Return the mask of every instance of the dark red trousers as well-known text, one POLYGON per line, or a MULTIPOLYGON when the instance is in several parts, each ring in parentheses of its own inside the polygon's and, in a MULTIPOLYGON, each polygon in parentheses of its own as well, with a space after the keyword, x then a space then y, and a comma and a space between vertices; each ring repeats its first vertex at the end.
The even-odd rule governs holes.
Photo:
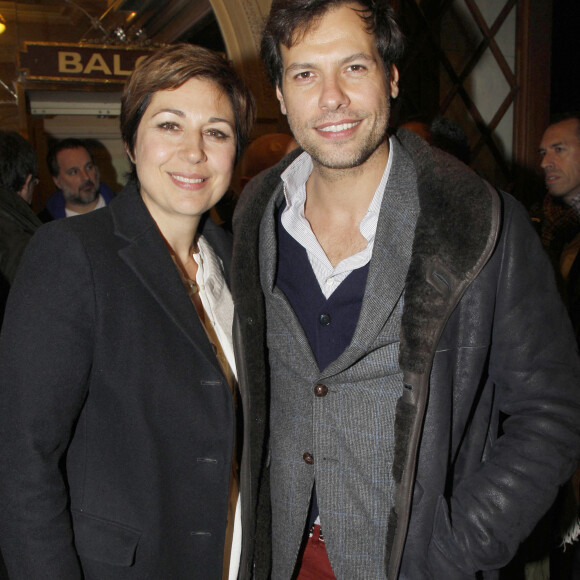
POLYGON ((336 580, 329 561, 325 546, 325 542, 321 534, 321 527, 315 524, 304 549, 298 574, 295 580, 336 580))

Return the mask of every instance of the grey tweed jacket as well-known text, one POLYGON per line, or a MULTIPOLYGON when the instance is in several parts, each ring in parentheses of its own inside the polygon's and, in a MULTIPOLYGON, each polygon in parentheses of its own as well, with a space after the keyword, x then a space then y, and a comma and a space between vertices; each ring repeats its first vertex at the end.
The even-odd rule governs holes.
POLYGON ((276 236, 276 214, 283 197, 283 187, 278 187, 265 210, 260 237, 260 256, 262 287, 266 301, 268 349, 271 367, 270 464, 273 510, 273 565, 277 578, 291 577, 302 539, 314 481, 316 481, 318 504, 327 551, 337 578, 383 579, 387 517, 395 499, 392 469, 394 449, 393 433, 396 401, 402 395, 403 380, 398 361, 404 283, 410 262, 415 225, 419 210, 416 175, 410 157, 395 139, 391 153, 394 160, 384 194, 360 316, 350 347, 328 367, 320 371, 299 321, 285 296, 275 285, 277 259, 276 236), (297 449, 314 455, 313 465, 296 459, 297 449), (325 397, 312 397, 313 385, 324 384, 328 391, 325 397))

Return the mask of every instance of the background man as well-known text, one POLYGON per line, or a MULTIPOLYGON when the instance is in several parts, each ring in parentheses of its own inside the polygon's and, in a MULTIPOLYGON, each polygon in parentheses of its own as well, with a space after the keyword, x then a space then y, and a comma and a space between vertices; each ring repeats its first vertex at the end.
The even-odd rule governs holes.
POLYGON ((539 149, 548 195, 544 205, 544 237, 554 241, 558 245, 552 250, 556 270, 562 278, 563 292, 574 327, 577 339, 580 345, 580 261, 579 257, 580 243, 580 117, 576 114, 566 114, 547 128, 543 136, 539 149))
POLYGON ((539 150, 541 158, 541 166, 545 174, 545 181, 548 192, 552 197, 557 198, 574 207, 580 214, 580 118, 575 115, 568 115, 548 127, 543 135, 539 150))
POLYGON ((13 281, 18 264, 26 246, 34 233, 41 223, 30 207, 33 195, 34 187, 38 182, 37 176, 38 168, 36 155, 31 145, 22 137, 18 133, 10 131, 0 131, 0 327, 2 322, 8 291, 13 281))
POLYGON ((555 269, 559 272, 559 264, 562 252, 566 244, 570 243, 580 232, 580 117, 574 114, 565 114, 547 128, 542 138, 539 149, 542 169, 545 175, 545 181, 548 192, 543 201, 541 230, 542 242, 552 261, 555 269))
POLYGON ((44 222, 85 213, 104 207, 113 199, 114 193, 108 186, 100 182, 99 170, 95 164, 92 154, 81 140, 71 138, 60 141, 51 147, 47 156, 47 163, 55 185, 59 188, 49 199, 45 208, 39 215, 44 222))
POLYGON ((387 1, 274 0, 262 43, 262 55, 284 114, 299 145, 303 148, 251 181, 242 195, 234 220, 235 241, 232 280, 241 332, 248 348, 243 367, 255 389, 248 394, 254 418, 247 462, 265 461, 259 496, 252 498, 259 506, 254 556, 256 577, 370 579, 474 578, 483 569, 489 579, 509 560, 554 499, 559 487, 574 471, 580 455, 580 366, 566 312, 559 301, 549 264, 525 211, 513 198, 495 191, 464 165, 407 131, 388 139, 389 100, 398 96, 402 37, 387 1), (269 367, 270 393, 259 391, 269 367), (268 363, 260 359, 267 343, 268 363))

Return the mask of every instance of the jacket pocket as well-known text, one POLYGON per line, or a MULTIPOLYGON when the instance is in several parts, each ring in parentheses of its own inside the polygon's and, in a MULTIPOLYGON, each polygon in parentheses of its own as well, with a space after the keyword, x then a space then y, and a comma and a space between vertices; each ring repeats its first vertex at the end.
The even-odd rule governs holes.
POLYGON ((96 561, 113 565, 128 567, 134 565, 135 554, 141 535, 140 531, 120 524, 81 512, 73 511, 73 523, 76 549, 79 556, 96 561))
POLYGON ((443 496, 439 496, 435 513, 433 532, 429 545, 427 553, 427 561, 430 577, 434 580, 439 580, 443 578, 447 578, 455 580, 475 580, 476 576, 475 573, 467 572, 459 567, 458 550, 454 544, 447 504, 443 496))

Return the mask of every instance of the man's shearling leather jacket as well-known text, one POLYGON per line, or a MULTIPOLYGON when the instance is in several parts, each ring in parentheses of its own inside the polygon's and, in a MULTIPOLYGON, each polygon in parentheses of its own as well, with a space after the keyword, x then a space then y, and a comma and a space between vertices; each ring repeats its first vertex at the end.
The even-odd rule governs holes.
MULTIPOLYGON (((572 475, 580 460, 580 365, 569 321, 559 299, 550 265, 521 205, 508 195, 499 194, 457 160, 431 147, 408 131, 400 131, 398 137, 414 162, 418 177, 421 212, 416 227, 411 264, 407 277, 399 359, 405 387, 396 409, 394 478, 397 486, 395 507, 389 517, 385 570, 388 579, 474 579, 480 570, 485 578, 496 578, 498 569, 507 564, 554 500, 560 486, 572 475)), ((234 331, 238 347, 238 371, 246 410, 253 420, 246 432, 242 465, 242 514, 251 520, 254 533, 244 536, 240 578, 267 578, 270 573, 270 495, 267 456, 268 419, 267 358, 265 343, 265 313, 258 272, 258 232, 264 208, 270 196, 280 192, 280 175, 299 152, 254 179, 243 193, 234 218, 235 240, 232 279, 237 314, 234 331)))

